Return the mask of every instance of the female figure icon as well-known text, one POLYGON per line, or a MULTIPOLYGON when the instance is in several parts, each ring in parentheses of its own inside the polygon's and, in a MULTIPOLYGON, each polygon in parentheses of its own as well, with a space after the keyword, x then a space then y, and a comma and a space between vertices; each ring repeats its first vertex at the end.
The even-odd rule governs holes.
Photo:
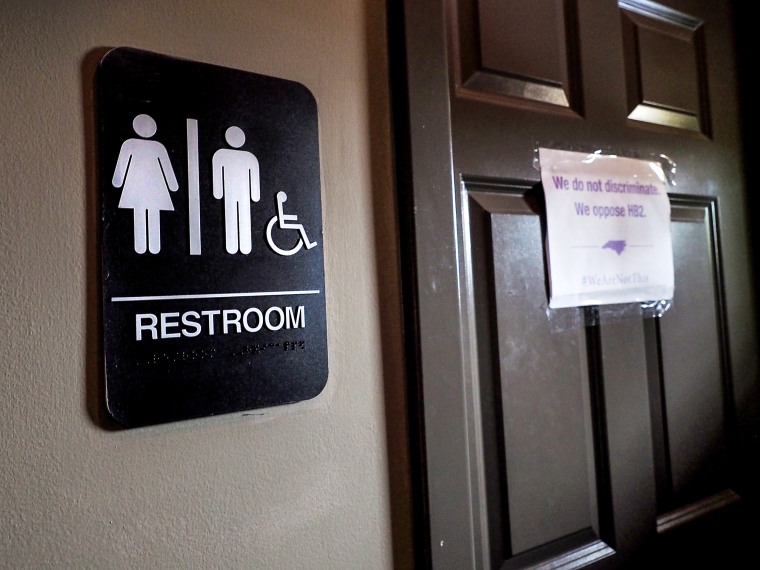
POLYGON ((139 254, 145 253, 146 249, 155 254, 160 251, 160 210, 174 211, 169 191, 177 191, 179 186, 166 149, 161 143, 149 139, 156 133, 157 127, 153 118, 146 114, 139 114, 133 121, 133 129, 141 138, 131 138, 122 143, 112 180, 112 185, 117 188, 123 187, 118 207, 134 210, 134 249, 139 254))

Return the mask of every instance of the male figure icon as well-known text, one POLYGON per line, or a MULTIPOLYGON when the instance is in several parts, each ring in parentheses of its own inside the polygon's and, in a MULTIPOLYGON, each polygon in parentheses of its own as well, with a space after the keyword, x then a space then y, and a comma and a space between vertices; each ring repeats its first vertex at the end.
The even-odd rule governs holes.
POLYGON ((245 143, 245 135, 240 127, 232 126, 225 131, 225 139, 232 149, 221 148, 214 153, 212 160, 212 187, 214 199, 224 199, 225 215, 225 239, 226 251, 231 254, 239 253, 248 254, 252 251, 251 214, 250 201, 258 202, 260 198, 260 180, 258 160, 251 152, 238 149, 245 143))

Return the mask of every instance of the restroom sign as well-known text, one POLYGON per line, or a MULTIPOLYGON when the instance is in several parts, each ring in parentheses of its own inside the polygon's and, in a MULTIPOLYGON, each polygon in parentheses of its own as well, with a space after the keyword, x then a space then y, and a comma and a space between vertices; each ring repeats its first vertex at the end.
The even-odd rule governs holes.
POLYGON ((293 81, 126 48, 116 48, 104 55, 97 74, 99 173, 102 261, 103 340, 107 409, 123 426, 134 427, 290 404, 315 397, 325 388, 328 372, 317 102, 307 88, 293 81))

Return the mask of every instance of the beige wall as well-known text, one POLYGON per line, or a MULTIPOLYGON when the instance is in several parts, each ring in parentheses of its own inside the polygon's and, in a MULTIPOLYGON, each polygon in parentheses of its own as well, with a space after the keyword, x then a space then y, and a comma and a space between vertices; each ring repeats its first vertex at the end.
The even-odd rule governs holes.
POLYGON ((409 493, 395 215, 391 167, 384 3, 380 0, 228 0, 222 1, 0 0, 0 284, 2 325, 0 407, 0 568, 152 568, 361 569, 410 567, 409 493), (92 73, 103 48, 127 46, 299 81, 315 94, 319 106, 330 374, 326 391, 310 402, 269 411, 262 417, 225 416, 132 430, 114 430, 103 420, 98 323, 97 195, 93 127, 92 73))

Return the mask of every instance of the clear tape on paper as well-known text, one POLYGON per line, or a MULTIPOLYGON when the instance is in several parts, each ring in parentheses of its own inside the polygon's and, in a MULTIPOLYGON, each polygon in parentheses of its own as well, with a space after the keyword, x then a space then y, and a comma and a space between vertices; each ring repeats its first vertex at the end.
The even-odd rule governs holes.
POLYGON ((545 312, 551 332, 560 333, 571 330, 577 330, 587 327, 621 323, 626 321, 659 318, 663 316, 672 306, 672 300, 659 300, 637 303, 629 303, 552 309, 547 306, 545 312))
POLYGON ((665 155, 639 154, 611 149, 590 150, 553 145, 536 145, 533 166, 540 170, 546 208, 546 253, 549 299, 547 312, 553 327, 560 330, 628 318, 659 318, 671 307, 674 289, 674 269, 672 248, 669 193, 675 185, 676 164, 665 155))
POLYGON ((540 172, 541 168, 540 155, 539 150, 543 148, 569 151, 574 152, 585 153, 590 156, 597 155, 617 156, 642 160, 657 163, 661 166, 665 181, 669 187, 676 187, 677 183, 676 177, 677 171, 677 164, 670 158, 666 155, 653 153, 643 153, 626 150, 614 149, 609 147, 605 148, 591 148, 587 146, 574 144, 568 145, 561 145, 557 143, 537 143, 534 147, 533 162, 533 168, 540 172))

